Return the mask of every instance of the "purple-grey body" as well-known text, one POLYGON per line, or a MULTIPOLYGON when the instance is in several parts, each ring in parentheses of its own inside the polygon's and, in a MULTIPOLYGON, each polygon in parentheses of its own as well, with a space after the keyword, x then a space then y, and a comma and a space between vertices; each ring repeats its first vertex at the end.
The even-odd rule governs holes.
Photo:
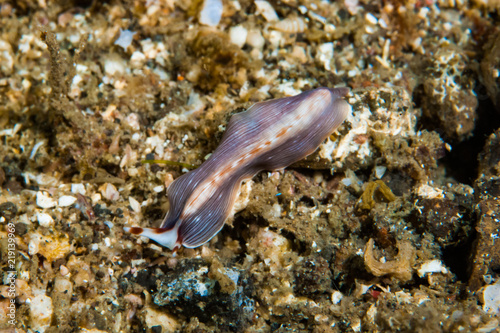
POLYGON ((176 249, 182 245, 191 248, 199 246, 207 242, 219 232, 228 217, 230 217, 243 180, 249 179, 262 170, 278 170, 298 161, 315 151, 318 147, 345 119, 352 107, 342 98, 349 92, 349 88, 318 88, 294 96, 257 103, 244 112, 232 116, 220 144, 210 157, 198 168, 183 175, 175 180, 168 188, 168 194, 170 209, 159 228, 124 228, 132 233, 148 237, 171 249, 176 249))

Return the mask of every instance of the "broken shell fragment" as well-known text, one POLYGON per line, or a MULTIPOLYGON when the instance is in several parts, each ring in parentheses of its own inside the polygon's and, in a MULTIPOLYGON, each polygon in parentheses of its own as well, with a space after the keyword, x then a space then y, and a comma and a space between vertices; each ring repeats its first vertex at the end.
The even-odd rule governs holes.
POLYGON ((282 20, 271 25, 272 28, 281 32, 288 33, 302 33, 307 29, 307 25, 303 19, 299 17, 290 17, 282 20))
POLYGON ((364 255, 365 266, 370 273, 378 277, 379 276, 390 275, 402 281, 408 281, 412 279, 413 272, 412 265, 415 256, 415 252, 413 246, 409 242, 403 241, 397 244, 399 252, 397 256, 394 260, 388 261, 383 263, 375 259, 373 252, 374 240, 370 239, 365 246, 364 255))
POLYGON ((199 14, 199 23, 209 26, 214 27, 218 25, 221 19, 223 11, 223 5, 221 0, 204 0, 202 8, 199 14))

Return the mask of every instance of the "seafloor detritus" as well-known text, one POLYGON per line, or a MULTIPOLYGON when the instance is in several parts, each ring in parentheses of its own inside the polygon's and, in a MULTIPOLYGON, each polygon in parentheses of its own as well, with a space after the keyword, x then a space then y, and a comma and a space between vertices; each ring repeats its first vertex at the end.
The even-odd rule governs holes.
POLYGON ((478 201, 477 208, 478 220, 475 228, 478 234, 477 240, 474 245, 471 261, 471 269, 469 281, 469 287, 476 292, 483 284, 484 276, 491 276, 500 269, 500 206, 499 202, 500 194, 500 165, 498 153, 500 146, 499 135, 500 131, 498 130, 489 136, 484 148, 479 157, 479 168, 478 172, 479 176, 475 183, 475 195, 478 201))
POLYGON ((230 332, 497 332, 500 326, 498 307, 500 182, 498 117, 499 65, 499 0, 452 1, 448 0, 346 0, 336 1, 202 0, 62 1, 2 0, 0 6, 0 269, 0 329, 45 333, 82 331, 87 332, 207 333, 230 332), (174 255, 150 239, 123 233, 124 225, 159 225, 169 207, 166 189, 177 179, 205 162, 216 149, 231 117, 257 102, 296 95, 318 87, 351 87, 347 100, 353 111, 316 152, 281 171, 261 172, 243 186, 234 219, 207 243, 194 249, 182 247, 174 255), (414 263, 404 267, 410 280, 395 274, 406 243, 413 249, 414 263), (15 225, 15 282, 8 272, 9 228, 15 225), (370 273, 365 263, 366 245, 373 238, 374 244, 369 262, 378 276, 370 273), (389 200, 372 185, 383 182, 395 196, 389 200), (11 303, 15 304, 16 324, 8 323, 11 303), (367 209, 359 209, 365 188, 368 204, 367 209), (9 293, 11 280, 16 288, 14 298, 9 293))
POLYGON ((500 112, 500 77, 499 73, 500 69, 500 31, 497 31, 489 36, 488 41, 484 46, 484 57, 480 64, 482 82, 485 86, 488 94, 497 109, 497 112, 500 112))
POLYGON ((478 104, 477 98, 473 88, 473 79, 467 71, 468 60, 467 55, 460 52, 453 48, 442 48, 432 56, 428 70, 428 75, 423 84, 423 89, 425 94, 422 98, 422 108, 427 118, 439 119, 440 124, 439 127, 443 129, 446 137, 450 139, 461 141, 470 136, 475 127, 476 111, 478 104))
POLYGON ((374 241, 371 238, 367 243, 364 252, 364 259, 367 270, 374 275, 380 277, 378 276, 390 275, 404 282, 410 280, 413 274, 413 268, 412 266, 415 260, 415 251, 411 244, 405 240, 398 243, 399 252, 397 257, 393 260, 385 262, 381 262, 375 259, 373 252, 374 241))
POLYGON ((451 200, 443 197, 441 198, 424 198, 416 196, 415 200, 414 209, 409 217, 410 220, 417 230, 430 233, 434 236, 436 241, 444 247, 458 243, 466 239, 472 228, 466 222, 471 216, 471 211, 464 206, 456 202, 456 200, 451 200))
POLYGON ((469 287, 472 291, 476 291, 484 284, 484 277, 494 275, 500 267, 500 235, 500 205, 498 200, 498 196, 483 200, 479 203, 479 212, 480 216, 476 228, 478 234, 477 241, 474 245, 472 257, 472 267, 468 283, 469 287))
POLYGON ((395 201, 396 197, 388 186, 381 180, 377 180, 372 182, 367 183, 365 188, 360 198, 359 203, 359 209, 365 209, 369 210, 375 205, 375 201, 384 201, 388 202, 395 201))
POLYGON ((478 171, 480 178, 496 177, 500 176, 500 130, 497 130, 489 136, 486 143, 484 148, 480 154, 478 158, 479 162, 478 171))

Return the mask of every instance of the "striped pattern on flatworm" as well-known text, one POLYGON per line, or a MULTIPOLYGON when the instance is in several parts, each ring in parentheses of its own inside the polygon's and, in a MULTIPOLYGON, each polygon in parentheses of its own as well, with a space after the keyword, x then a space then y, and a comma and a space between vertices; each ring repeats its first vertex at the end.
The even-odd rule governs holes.
POLYGON ((352 108, 343 98, 349 92, 349 88, 318 88, 295 96, 256 103, 245 112, 232 116, 220 144, 210 157, 198 168, 179 177, 168 187, 168 194, 170 209, 159 228, 124 228, 129 232, 147 237, 171 249, 178 249, 181 245, 190 248, 197 247, 207 242, 220 231, 228 217, 230 217, 241 186, 242 181, 249 179, 262 170, 278 170, 302 159, 315 151, 320 144, 342 123, 352 108))

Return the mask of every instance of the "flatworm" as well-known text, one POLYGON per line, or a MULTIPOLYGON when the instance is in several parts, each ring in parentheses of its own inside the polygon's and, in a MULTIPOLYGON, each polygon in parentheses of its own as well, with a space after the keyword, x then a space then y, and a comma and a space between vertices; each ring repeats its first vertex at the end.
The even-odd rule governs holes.
POLYGON ((318 147, 344 120, 352 108, 343 98, 349 92, 349 88, 326 88, 322 87, 302 93, 296 96, 256 103, 246 111, 232 116, 220 144, 210 157, 198 168, 183 175, 174 181, 168 188, 168 197, 171 207, 159 228, 127 227, 123 229, 137 235, 145 236, 173 250, 177 250, 181 245, 190 248, 197 247, 207 242, 217 234, 230 216, 243 181, 251 178, 262 170, 279 170, 306 157, 315 151, 318 147))

